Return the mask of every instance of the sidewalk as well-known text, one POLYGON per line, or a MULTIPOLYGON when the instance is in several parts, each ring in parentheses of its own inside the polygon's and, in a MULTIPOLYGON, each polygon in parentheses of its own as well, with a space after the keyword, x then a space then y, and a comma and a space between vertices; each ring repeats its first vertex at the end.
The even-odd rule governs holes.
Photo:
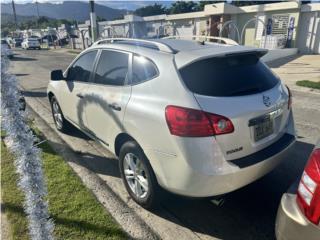
POLYGON ((320 96, 320 90, 299 86, 296 85, 296 82, 300 80, 308 80, 317 82, 320 81, 320 55, 296 55, 294 56, 288 57, 273 61, 267 64, 281 79, 288 87, 292 90, 310 93, 319 94, 320 96))

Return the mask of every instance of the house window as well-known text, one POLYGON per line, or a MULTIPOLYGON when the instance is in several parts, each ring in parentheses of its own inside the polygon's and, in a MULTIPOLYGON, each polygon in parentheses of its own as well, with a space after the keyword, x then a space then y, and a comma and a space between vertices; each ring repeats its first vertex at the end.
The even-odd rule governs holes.
POLYGON ((272 35, 283 35, 287 36, 289 20, 289 14, 275 14, 277 15, 272 15, 272 35))

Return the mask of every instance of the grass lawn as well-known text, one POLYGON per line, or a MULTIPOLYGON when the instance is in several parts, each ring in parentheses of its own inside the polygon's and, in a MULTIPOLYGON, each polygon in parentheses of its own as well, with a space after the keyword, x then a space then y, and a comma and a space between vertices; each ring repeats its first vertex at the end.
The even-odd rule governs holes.
POLYGON ((315 89, 320 89, 320 81, 316 82, 314 81, 304 80, 300 80, 302 81, 298 81, 297 80, 296 85, 315 89))
MULTIPOLYGON (((73 239, 77 240, 88 239, 127 239, 128 237, 111 216, 97 200, 93 194, 84 186, 79 178, 62 158, 54 152, 46 142, 38 146, 41 147, 43 152, 43 166, 48 187, 49 212, 55 223, 55 229, 54 233, 56 239, 73 239)), ((29 239, 27 224, 27 220, 22 208, 23 200, 23 196, 21 192, 17 187, 17 175, 13 163, 13 156, 6 148, 1 140, 1 170, 2 200, 7 217, 9 222, 12 239, 17 240, 29 239)))

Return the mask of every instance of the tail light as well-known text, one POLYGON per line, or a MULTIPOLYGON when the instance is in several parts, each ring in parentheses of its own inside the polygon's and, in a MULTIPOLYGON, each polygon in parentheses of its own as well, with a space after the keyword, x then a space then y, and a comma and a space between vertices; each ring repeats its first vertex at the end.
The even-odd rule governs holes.
POLYGON ((306 166, 301 179, 298 189, 297 200, 298 204, 305 215, 309 220, 315 224, 319 224, 320 218, 320 149, 318 149, 313 151, 306 166))
POLYGON ((290 109, 292 105, 292 95, 291 91, 287 85, 286 88, 287 88, 289 97, 288 102, 288 109, 290 109))
POLYGON ((165 111, 166 119, 170 132, 173 135, 187 137, 204 137, 222 134, 226 134, 235 131, 232 122, 226 117, 210 113, 205 112, 200 110, 186 108, 174 106, 167 106, 165 111))

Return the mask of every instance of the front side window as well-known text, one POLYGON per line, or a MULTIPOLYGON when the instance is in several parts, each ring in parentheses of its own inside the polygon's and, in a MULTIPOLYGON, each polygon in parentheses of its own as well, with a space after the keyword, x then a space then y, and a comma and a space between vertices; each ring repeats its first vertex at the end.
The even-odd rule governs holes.
POLYGON ((158 71, 155 65, 151 61, 146 58, 142 56, 134 56, 133 61, 133 68, 132 72, 133 72, 132 80, 132 84, 135 84, 149 80, 157 76, 158 75, 158 71))
POLYGON ((126 53, 114 51, 104 50, 101 53, 94 78, 94 82, 99 84, 119 86, 123 86, 125 84, 128 73, 128 67, 129 55, 126 53))
POLYGON ((93 69, 95 57, 96 57, 97 51, 91 51, 79 57, 72 67, 69 68, 68 75, 68 80, 73 81, 88 82, 90 78, 90 75, 93 69))

